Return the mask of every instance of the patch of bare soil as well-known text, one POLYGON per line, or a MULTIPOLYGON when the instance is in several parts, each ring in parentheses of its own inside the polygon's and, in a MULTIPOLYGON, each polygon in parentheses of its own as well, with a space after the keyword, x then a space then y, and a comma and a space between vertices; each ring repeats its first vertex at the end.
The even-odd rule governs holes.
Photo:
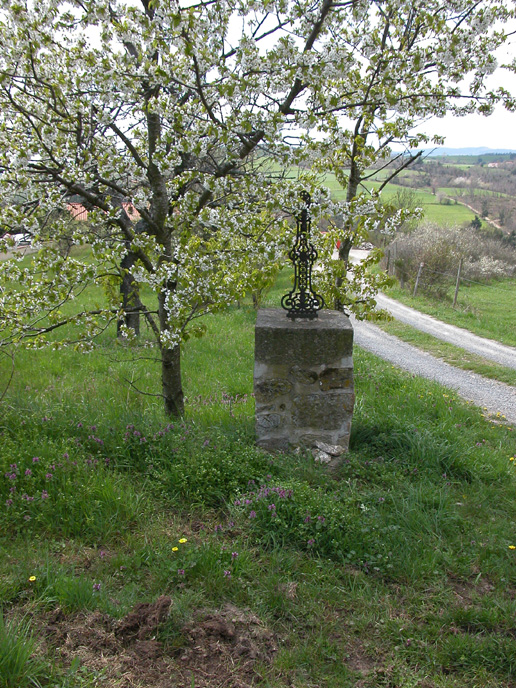
POLYGON ((152 604, 140 604, 123 619, 117 620, 101 612, 85 613, 67 617, 59 608, 49 616, 43 629, 47 650, 53 649, 66 667, 77 656, 82 665, 102 674, 105 688, 220 688, 252 688, 258 663, 269 663, 278 649, 275 637, 254 614, 228 604, 217 612, 200 610, 183 629, 184 645, 180 651, 167 652, 167 646, 155 638, 158 628, 167 618, 172 601, 169 597, 162 596, 152 604))
POLYGON ((378 667, 378 657, 374 658, 367 654, 361 644, 358 641, 350 643, 347 649, 347 653, 345 659, 346 666, 351 670, 360 674, 365 677, 378 667))
POLYGON ((470 580, 460 579, 450 574, 449 579, 449 584, 453 591, 460 606, 469 607, 475 597, 482 597, 490 595, 494 588, 494 584, 486 576, 478 577, 478 575, 472 576, 470 580))
MULTIPOLYGON (((237 688, 247 688, 253 685, 256 662, 269 664, 278 648, 275 637, 254 614, 240 610, 232 605, 227 604, 223 609, 216 613, 199 612, 196 618, 182 629, 189 641, 188 647, 181 653, 180 660, 184 679, 194 674, 196 688, 206 688, 211 686, 237 688)), ((191 683, 184 682, 185 687, 191 683)))

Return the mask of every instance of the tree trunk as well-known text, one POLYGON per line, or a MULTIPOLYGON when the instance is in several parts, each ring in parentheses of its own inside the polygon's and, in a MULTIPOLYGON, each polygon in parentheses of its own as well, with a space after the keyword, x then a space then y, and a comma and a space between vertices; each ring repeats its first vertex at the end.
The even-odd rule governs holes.
MULTIPOLYGON (((361 179, 361 175, 360 168, 356 160, 357 153, 356 142, 353 145, 353 150, 352 161, 348 179, 348 183, 346 199, 349 204, 356 196, 361 179)), ((353 245, 353 235, 351 227, 344 227, 347 231, 347 237, 342 239, 338 251, 339 258, 344 264, 347 272, 350 251, 353 245)), ((342 300, 338 296, 334 303, 334 309, 342 311, 344 307, 342 300)), ((340 288, 343 284, 346 276, 337 278, 335 287, 340 288)), ((360 117, 356 125, 355 136, 357 136, 361 122, 360 117)))
POLYGON ((161 352, 162 370, 162 389, 165 413, 170 416, 180 417, 184 415, 184 400, 181 379, 180 345, 177 345, 173 348, 162 348, 161 352))
MULTIPOLYGON (((161 344, 160 347, 162 371, 162 392, 163 396, 165 413, 170 416, 180 417, 184 415, 184 397, 182 388, 181 373, 181 352, 179 343, 173 347, 167 347, 161 344)), ((158 298, 159 310, 160 331, 165 332, 169 327, 169 320, 165 302, 167 291, 175 288, 175 284, 168 284, 166 288, 161 292, 158 298)))
POLYGON ((136 257, 132 252, 128 252, 121 261, 121 267, 123 271, 122 281, 120 287, 120 291, 122 298, 122 306, 125 312, 124 318, 118 321, 117 330, 117 335, 120 337, 122 333, 121 326, 124 325, 133 330, 137 337, 140 333, 140 314, 138 310, 133 310, 136 306, 139 300, 138 290, 130 271, 135 261, 136 257))

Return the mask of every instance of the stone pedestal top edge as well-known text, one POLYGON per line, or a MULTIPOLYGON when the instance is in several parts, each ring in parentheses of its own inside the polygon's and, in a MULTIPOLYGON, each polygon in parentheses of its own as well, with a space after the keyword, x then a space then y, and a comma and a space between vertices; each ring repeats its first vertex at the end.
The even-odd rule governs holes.
POLYGON ((353 330, 349 317, 340 311, 332 310, 323 310, 319 311, 317 317, 311 319, 307 318, 288 318, 286 310, 279 308, 263 308, 258 310, 256 322, 256 328, 261 329, 304 330, 317 330, 332 329, 353 330))

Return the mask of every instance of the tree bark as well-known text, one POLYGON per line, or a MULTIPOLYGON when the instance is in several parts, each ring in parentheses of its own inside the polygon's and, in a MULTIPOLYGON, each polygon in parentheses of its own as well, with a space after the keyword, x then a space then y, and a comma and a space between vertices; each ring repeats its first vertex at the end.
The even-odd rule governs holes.
POLYGON ((125 313, 123 319, 119 320, 117 326, 117 334, 119 338, 122 334, 122 324, 133 330, 135 335, 139 337, 140 331, 140 314, 138 310, 134 310, 139 300, 139 293, 133 277, 130 271, 134 264, 136 259, 135 254, 129 251, 124 257, 121 262, 121 267, 123 271, 123 275, 120 287, 120 291, 122 299, 122 303, 125 313))
MULTIPOLYGON (((164 403, 164 408, 166 415, 180 417, 184 415, 184 397, 182 388, 181 371, 181 351, 179 343, 173 347, 167 347, 160 343, 162 378, 162 392, 164 403)), ((158 300, 159 304, 159 312, 160 330, 163 334, 168 328, 168 315, 165 303, 167 288, 160 293, 158 300)), ((169 284, 167 289, 173 289, 175 285, 169 284)))
POLYGON ((164 402, 164 408, 166 415, 180 417, 184 415, 184 397, 182 389, 180 355, 180 344, 172 348, 161 348, 162 377, 162 390, 164 402))
MULTIPOLYGON (((358 187, 361 179, 358 165, 353 158, 349 177, 347 193, 347 201, 350 202, 355 198, 358 192, 358 187)), ((352 227, 344 227, 347 236, 341 240, 338 252, 339 258, 345 265, 347 271, 350 251, 353 245, 353 240, 352 227)), ((344 304, 341 299, 337 297, 334 304, 334 309, 340 311, 344 309, 344 304)), ((340 288, 344 282, 344 277, 339 277, 336 281, 337 288, 340 288)))

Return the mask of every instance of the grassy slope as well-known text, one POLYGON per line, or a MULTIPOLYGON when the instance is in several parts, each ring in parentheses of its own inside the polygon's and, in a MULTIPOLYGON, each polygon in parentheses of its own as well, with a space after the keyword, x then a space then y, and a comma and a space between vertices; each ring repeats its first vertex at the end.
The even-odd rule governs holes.
MULTIPOLYGON (((253 448, 252 352, 254 312, 244 307, 209 319, 209 336, 186 344, 183 369, 188 400, 188 423, 167 427, 157 399, 139 396, 122 382, 123 377, 156 392, 156 373, 150 360, 119 364, 122 352, 107 336, 100 351, 84 356, 69 351, 20 353, 14 383, 1 409, 0 594, 7 619, 29 612, 37 635, 55 608, 63 609, 55 625, 71 623, 77 614, 97 609, 120 618, 136 604, 168 593, 174 601, 171 615, 157 629, 162 660, 179 675, 183 666, 177 651, 190 643, 181 628, 201 608, 218 609, 228 601, 242 610, 251 609, 276 636, 279 648, 273 661, 255 666, 259 686, 325 687, 436 686, 443 688, 498 687, 515 678, 516 652, 511 635, 516 608, 515 525, 514 431, 489 420, 436 385, 413 378, 358 350, 355 355, 357 399, 350 452, 336 481, 306 457, 278 456, 272 461, 253 448), (256 504, 257 518, 249 518, 251 506, 233 507, 233 498, 249 490, 248 479, 294 490, 292 498, 276 502, 277 519, 273 520, 266 503, 256 504), (19 486, 18 498, 8 507, 13 482, 19 486)), ((71 654, 60 654, 58 636, 41 647, 43 663, 36 672, 44 686, 98 685, 93 649, 76 679, 64 678, 71 654)), ((121 680, 108 674, 108 686, 122 685, 121 680)), ((6 644, 0 631, 0 662, 6 644)))

